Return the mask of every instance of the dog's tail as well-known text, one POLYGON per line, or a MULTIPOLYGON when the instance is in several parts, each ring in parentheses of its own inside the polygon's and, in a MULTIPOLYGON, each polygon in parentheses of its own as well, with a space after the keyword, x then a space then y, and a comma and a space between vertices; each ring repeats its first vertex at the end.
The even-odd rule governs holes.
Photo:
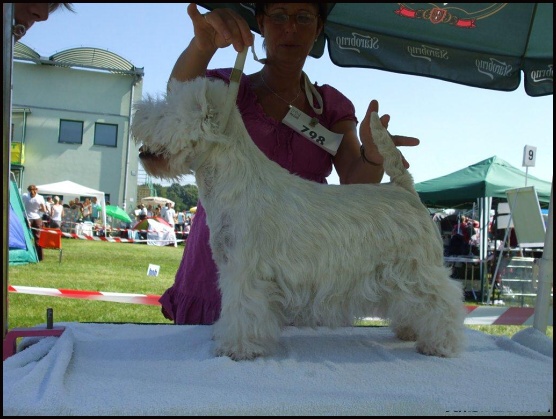
POLYGON ((400 152, 396 147, 386 128, 382 124, 377 112, 372 112, 370 124, 373 140, 384 160, 383 164, 385 172, 390 178, 391 182, 409 191, 418 196, 414 186, 414 181, 412 176, 404 166, 400 152))
POLYGON ((219 123, 221 127, 221 131, 224 132, 231 115, 233 106, 235 107, 242 73, 244 68, 248 48, 244 47, 242 51, 238 53, 233 69, 230 75, 230 80, 228 92, 226 99, 226 101, 221 113, 221 119, 219 123))

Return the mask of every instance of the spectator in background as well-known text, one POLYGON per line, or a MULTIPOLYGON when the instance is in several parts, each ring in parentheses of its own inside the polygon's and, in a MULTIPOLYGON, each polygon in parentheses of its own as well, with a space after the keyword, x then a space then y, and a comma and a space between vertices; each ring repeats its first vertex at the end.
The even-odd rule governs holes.
POLYGON ((70 229, 73 228, 75 223, 80 223, 83 215, 81 213, 81 209, 83 205, 80 201, 79 203, 79 198, 75 198, 74 200, 69 202, 70 207, 68 211, 68 216, 72 225, 71 224, 70 229))
POLYGON ((135 219, 135 222, 139 222, 141 219, 140 220, 141 212, 141 205, 139 204, 138 203, 135 209, 134 209, 130 215, 130 217, 135 219))
POLYGON ((152 205, 149 204, 147 207, 147 217, 154 217, 154 211, 152 205))
POLYGON ((472 253, 471 242, 470 244, 471 237, 476 235, 479 230, 479 223, 463 215, 458 219, 458 223, 453 227, 452 234, 448 247, 448 255, 468 255, 472 253))
POLYGON ((72 210, 69 204, 65 203, 64 204, 62 200, 60 202, 63 206, 64 207, 64 211, 62 217, 62 231, 68 233, 70 233, 72 228, 73 227, 75 218, 72 210))
POLYGON ((52 205, 54 205, 53 199, 52 196, 48 196, 46 199, 45 203, 46 209, 48 214, 50 214, 52 205))
POLYGON ((186 220, 186 215, 184 210, 182 209, 178 211, 177 215, 176 232, 183 233, 186 220))
POLYGON ((43 225, 42 214, 46 212, 46 207, 44 198, 38 194, 37 186, 32 184, 27 187, 28 193, 23 194, 22 198, 25 208, 30 227, 32 228, 32 232, 39 261, 43 261, 43 252, 38 243, 43 225))
POLYGON ((43 225, 48 226, 50 225, 51 217, 51 209, 53 205, 54 204, 51 196, 47 196, 45 202, 45 206, 46 210, 42 215, 43 225))
POLYGON ((166 213, 168 209, 168 203, 165 204, 165 205, 161 207, 160 211, 160 215, 163 219, 167 221, 166 214, 166 213))
POLYGON ((142 220, 146 219, 148 216, 148 211, 145 205, 144 204, 140 204, 140 206, 139 219, 142 220))
POLYGON ((86 198, 82 208, 83 221, 85 222, 86 221, 90 222, 91 221, 92 211, 92 204, 90 198, 86 198))
POLYGON ((78 197, 76 197, 72 202, 70 199, 70 207, 73 209, 79 209, 80 213, 83 205, 80 201, 78 197))
POLYGON ((463 236, 464 242, 465 244, 469 244, 471 237, 475 235, 479 226, 478 221, 472 219, 463 215, 462 215, 460 219, 456 225, 454 225, 452 232, 452 236, 458 234, 463 236))
POLYGON ((62 221, 64 214, 64 208, 58 196, 55 196, 53 201, 54 201, 50 211, 50 228, 57 228, 61 229, 62 221))
POLYGON ((182 239, 187 239, 189 235, 190 231, 190 224, 185 224, 184 227, 182 239))
POLYGON ((169 223, 173 230, 175 230, 176 217, 176 213, 173 207, 173 204, 169 203, 167 203, 167 208, 165 214, 165 220, 169 223))
POLYGON ((94 224, 100 218, 102 210, 102 208, 98 201, 97 197, 93 197, 92 200, 92 205, 91 203, 92 209, 91 220, 94 224))

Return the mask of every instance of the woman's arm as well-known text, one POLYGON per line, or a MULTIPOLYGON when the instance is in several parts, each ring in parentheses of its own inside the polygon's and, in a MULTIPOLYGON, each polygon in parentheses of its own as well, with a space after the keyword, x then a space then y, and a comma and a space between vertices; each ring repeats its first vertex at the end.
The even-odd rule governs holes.
POLYGON ((253 36, 245 20, 237 13, 229 9, 216 9, 209 13, 202 15, 198 10, 196 4, 192 3, 186 8, 193 25, 194 36, 189 45, 178 58, 170 75, 170 79, 174 78, 180 81, 186 81, 204 75, 210 61, 217 50, 232 45, 239 53, 246 46, 253 45, 253 36))

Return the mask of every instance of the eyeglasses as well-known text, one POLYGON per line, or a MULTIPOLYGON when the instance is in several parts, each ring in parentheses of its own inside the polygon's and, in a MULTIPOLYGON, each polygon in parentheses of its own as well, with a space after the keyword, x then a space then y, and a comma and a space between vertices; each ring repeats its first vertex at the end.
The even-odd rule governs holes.
POLYGON ((266 14, 274 24, 281 25, 286 24, 289 20, 291 16, 295 16, 295 22, 300 25, 304 26, 311 25, 315 20, 319 16, 306 12, 302 12, 295 14, 289 14, 282 12, 275 12, 270 14, 266 14))

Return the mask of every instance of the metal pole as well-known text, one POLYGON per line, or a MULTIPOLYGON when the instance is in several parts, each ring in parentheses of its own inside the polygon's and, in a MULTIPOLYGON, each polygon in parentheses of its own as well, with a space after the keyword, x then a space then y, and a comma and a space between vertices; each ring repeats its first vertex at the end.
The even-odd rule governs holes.
POLYGON ((480 270, 480 279, 481 301, 483 304, 485 301, 484 295, 485 285, 485 280, 488 280, 487 276, 488 272, 488 242, 490 215, 490 211, 492 204, 492 197, 483 197, 479 199, 480 215, 480 241, 479 248, 480 252, 479 254, 480 262, 479 266, 480 270))
POLYGON ((134 75, 131 83, 130 94, 129 108, 128 119, 128 133, 126 145, 126 155, 124 177, 123 203, 122 205, 124 210, 128 212, 127 208, 128 194, 128 185, 129 167, 130 151, 132 139, 131 127, 134 95, 134 91, 137 78, 138 76, 134 75))
POLYGON ((550 296, 553 286, 553 220, 552 216, 553 210, 553 182, 552 180, 548 219, 548 224, 545 239, 543 254, 540 263, 538 286, 533 325, 534 328, 546 334, 550 304, 550 296))
POLYGON ((13 42, 12 30, 13 26, 13 3, 3 3, 3 120, 2 177, 2 182, 3 186, 2 191, 2 238, 3 244, 2 248, 3 256, 2 261, 3 275, 3 340, 5 339, 8 329, 8 303, 9 247, 9 181, 10 165, 11 143, 11 104, 12 94, 13 42))

